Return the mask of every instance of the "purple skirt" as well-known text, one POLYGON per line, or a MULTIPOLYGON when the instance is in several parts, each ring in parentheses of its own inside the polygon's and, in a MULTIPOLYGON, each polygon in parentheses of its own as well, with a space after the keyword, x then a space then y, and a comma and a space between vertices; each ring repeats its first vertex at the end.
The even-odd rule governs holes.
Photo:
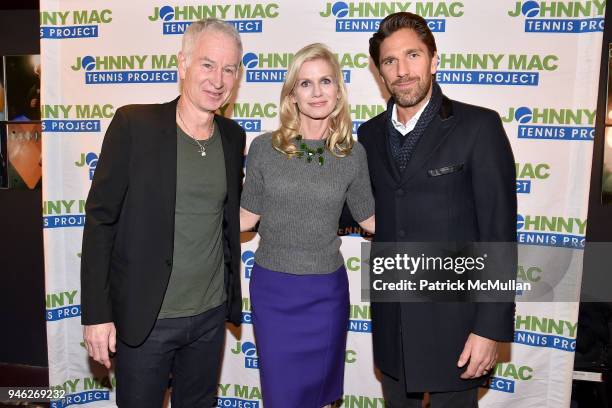
POLYGON ((349 312, 348 278, 344 265, 331 274, 313 275, 296 275, 268 270, 255 263, 250 280, 250 292, 253 324, 258 355, 263 402, 266 408, 319 408, 340 399, 343 394, 344 362, 349 312))

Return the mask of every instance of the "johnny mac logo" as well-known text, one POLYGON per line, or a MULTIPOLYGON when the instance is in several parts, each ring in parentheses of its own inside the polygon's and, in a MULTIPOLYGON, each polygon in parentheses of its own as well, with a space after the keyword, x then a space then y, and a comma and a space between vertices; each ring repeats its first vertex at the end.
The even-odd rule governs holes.
POLYGON ((438 70, 436 74, 437 81, 442 84, 458 84, 491 85, 537 86, 540 81, 540 73, 556 71, 559 66, 559 56, 551 54, 493 54, 487 53, 483 54, 469 53, 440 53, 438 57, 438 70))
POLYGON ((81 153, 79 160, 74 162, 75 167, 83 167, 87 168, 88 172, 88 177, 90 181, 93 180, 94 173, 97 166, 98 158, 98 154, 93 152, 86 153, 81 153))
POLYGON ((428 26, 432 32, 445 32, 447 19, 460 17, 464 14, 462 2, 453 1, 427 2, 352 2, 339 1, 332 3, 325 3, 319 15, 324 18, 335 18, 335 32, 376 32, 382 19, 388 15, 398 12, 412 12, 425 18, 428 26))
POLYGON ((194 21, 201 20, 207 18, 216 18, 224 20, 233 25, 239 33, 262 33, 265 19, 273 19, 279 17, 279 5, 276 3, 248 3, 244 4, 217 4, 172 6, 166 5, 159 7, 154 7, 152 14, 148 16, 148 20, 153 22, 162 21, 162 34, 167 35, 182 34, 189 25, 194 21))
POLYGON ((237 340, 235 347, 230 350, 233 354, 238 355, 244 356, 244 364, 245 368, 255 369, 259 369, 259 364, 257 354, 256 346, 254 342, 246 341, 242 342, 237 340))
POLYGON ((249 250, 245 250, 242 254, 241 256, 242 264, 244 268, 244 275, 245 279, 250 279, 253 266, 254 266, 254 257, 255 255, 253 251, 249 250))
POLYGON ((250 300, 249 298, 243 297, 242 300, 242 323, 248 324, 252 324, 252 310, 250 300))
POLYGON ((63 200, 57 200, 43 201, 43 228, 83 227, 85 222, 85 206, 86 200, 82 199, 78 200, 63 200))
MULTIPOLYGON (((246 70, 246 82, 263 82, 267 83, 274 82, 283 82, 287 73, 287 69, 294 57, 294 53, 266 53, 246 52, 243 57, 242 62, 246 70)), ((369 62, 368 55, 364 53, 342 53, 335 54, 342 69, 344 80, 346 83, 350 83, 352 70, 359 69, 367 69, 369 62)))
MULTIPOLYGON (((369 304, 350 304, 349 309, 349 316, 348 331, 358 333, 372 333, 371 312, 371 308, 369 304)), ((356 256, 346 257, 345 266, 348 273, 359 273, 361 270, 362 259, 356 256)))
MULTIPOLYGON (((518 264, 517 267, 517 283, 528 283, 533 288, 537 286, 541 282, 545 283, 542 279, 544 274, 544 270, 541 266, 537 265, 526 265, 518 264)), ((527 294, 521 289, 517 289, 516 293, 519 300, 521 295, 527 294)))
POLYGON ((262 132, 262 120, 277 118, 278 114, 278 109, 277 104, 269 102, 265 103, 256 102, 254 103, 237 103, 228 104, 220 108, 221 115, 232 118, 235 121, 247 132, 262 132))
POLYGON ((341 407, 351 408, 355 407, 380 408, 386 408, 384 398, 370 395, 361 395, 347 394, 342 397, 342 402, 341 407))
POLYGON ((349 105, 349 108, 352 119, 352 133, 356 134, 359 127, 368 120, 378 115, 386 110, 386 106, 378 104, 376 105, 354 104, 356 105, 349 105))
POLYGON ((223 408, 259 408, 262 397, 259 387, 241 384, 218 384, 217 403, 216 407, 223 408))
POLYGON ((177 72, 178 60, 177 55, 172 54, 170 55, 115 55, 93 56, 89 55, 76 58, 75 62, 69 67, 74 71, 84 71, 85 83, 89 85, 100 84, 135 83, 174 83, 178 82, 178 70, 177 72))
POLYGON ((487 387, 492 390, 509 393, 515 393, 517 383, 531 380, 534 376, 534 370, 532 367, 525 365, 521 366, 508 362, 510 363, 498 363, 487 383, 487 387))
POLYGON ((355 305, 351 304, 349 311, 349 320, 348 331, 352 332, 361 333, 371 333, 372 329, 371 318, 371 310, 369 305, 355 305))
POLYGON ((519 244, 561 247, 584 249, 585 244, 586 220, 582 218, 553 216, 517 214, 517 240, 519 244))
POLYGON ((359 272, 361 269, 361 262, 362 262, 360 258, 355 256, 352 256, 345 259, 345 268, 350 272, 359 272))
POLYGON ((550 171, 551 167, 550 164, 544 163, 515 163, 516 178, 517 194, 532 194, 532 182, 538 180, 547 180, 550 176, 550 171))
POLYGON ((515 320, 515 326, 514 343, 523 344, 529 346, 537 347, 552 348, 564 351, 574 352, 576 348, 576 339, 577 323, 570 321, 532 315, 516 315, 515 320))
POLYGON ((347 349, 345 351, 345 364, 353 364, 357 362, 357 353, 355 350, 347 349))
POLYGON ((51 321, 64 320, 62 319, 77 317, 81 315, 81 306, 77 301, 78 290, 71 290, 69 291, 65 291, 46 294, 46 320, 51 321))
POLYGON ((515 2, 514 7, 508 10, 508 15, 512 17, 525 17, 524 31, 530 33, 579 33, 600 32, 604 31, 604 23, 606 0, 580 1, 531 1, 515 2))
POLYGON ((45 132, 101 132, 101 119, 109 119, 113 117, 114 113, 113 105, 107 104, 96 104, 92 105, 41 105, 42 129, 45 132))
POLYGON ((104 24, 108 24, 112 22, 112 11, 109 9, 103 9, 95 10, 75 10, 53 11, 42 11, 40 14, 40 39, 56 39, 85 38, 98 37, 100 25, 104 24))
POLYGON ((64 398, 50 401, 50 408, 62 408, 73 405, 79 405, 110 400, 110 391, 116 388, 116 378, 113 376, 106 376, 104 377, 96 377, 70 378, 58 385, 51 385, 50 388, 54 390, 60 390, 64 392, 64 398))
POLYGON ((543 270, 540 266, 532 265, 517 265, 517 281, 524 282, 530 282, 535 283, 540 282, 542 278, 543 270))
POLYGON ((519 139, 554 140, 567 141, 590 141, 594 140, 596 111, 592 109, 580 108, 571 109, 567 108, 537 107, 519 106, 521 107, 509 107, 506 115, 501 118, 506 123, 518 123, 517 135, 519 139))

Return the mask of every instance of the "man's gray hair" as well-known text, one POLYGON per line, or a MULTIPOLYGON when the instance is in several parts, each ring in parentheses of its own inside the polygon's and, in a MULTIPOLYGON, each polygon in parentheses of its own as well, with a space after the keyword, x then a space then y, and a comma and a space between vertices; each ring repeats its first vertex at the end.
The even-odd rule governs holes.
POLYGON ((239 51, 240 59, 242 58, 243 49, 240 35, 233 25, 222 20, 214 18, 208 18, 202 20, 196 21, 189 25, 185 31, 182 38, 182 46, 181 50, 185 57, 189 61, 195 43, 203 32, 209 30, 224 34, 230 37, 234 40, 239 51))

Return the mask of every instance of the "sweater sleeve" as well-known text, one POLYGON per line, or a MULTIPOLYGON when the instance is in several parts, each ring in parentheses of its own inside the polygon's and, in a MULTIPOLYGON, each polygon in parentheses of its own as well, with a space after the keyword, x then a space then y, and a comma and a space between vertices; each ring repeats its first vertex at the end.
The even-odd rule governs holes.
POLYGON ((263 195, 264 185, 262 167, 262 162, 263 158, 261 149, 266 147, 263 139, 260 135, 251 142, 247 156, 246 163, 246 177, 241 198, 241 207, 255 214, 261 215, 263 210, 263 195))
POLYGON ((374 200, 372 192, 367 160, 365 149, 360 143, 355 143, 352 150, 352 154, 354 158, 356 169, 354 178, 348 188, 347 193, 347 203, 353 217, 357 222, 361 222, 374 215, 374 200))

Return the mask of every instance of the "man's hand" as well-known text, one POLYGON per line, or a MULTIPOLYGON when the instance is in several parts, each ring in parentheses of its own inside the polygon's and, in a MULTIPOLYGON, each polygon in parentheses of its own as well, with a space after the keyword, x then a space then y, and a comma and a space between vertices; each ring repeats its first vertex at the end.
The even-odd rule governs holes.
POLYGON ((109 357, 109 349, 112 353, 116 353, 116 330, 113 322, 83 326, 83 336, 88 353, 94 360, 104 365, 108 369, 112 366, 109 357))
POLYGON ((487 373, 494 368, 498 355, 497 349, 498 345, 497 341, 470 333, 457 363, 457 367, 463 367, 469 362, 467 369, 461 374, 460 378, 465 379, 470 379, 477 378, 487 373))

